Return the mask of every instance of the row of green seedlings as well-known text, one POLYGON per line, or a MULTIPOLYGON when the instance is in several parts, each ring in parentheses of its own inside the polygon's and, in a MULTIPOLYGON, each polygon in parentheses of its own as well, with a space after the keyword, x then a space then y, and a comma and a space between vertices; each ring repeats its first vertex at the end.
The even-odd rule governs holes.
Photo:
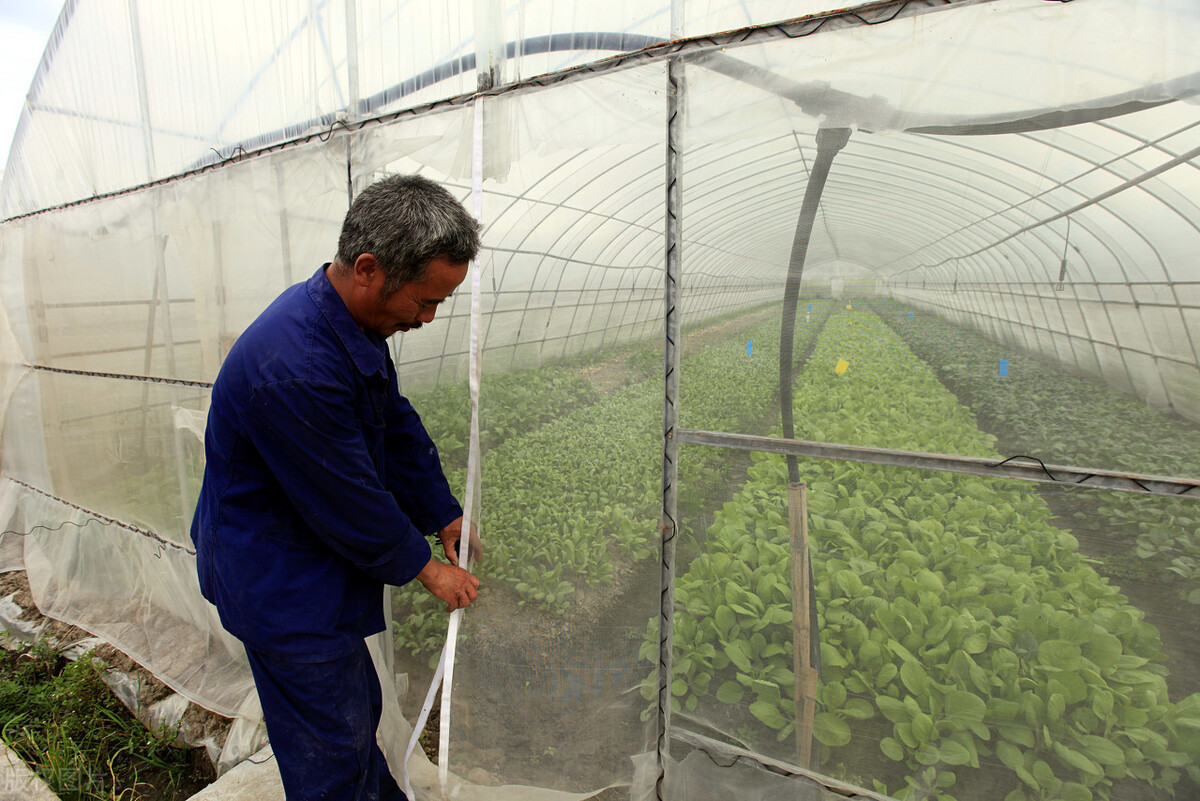
MULTIPOLYGON (((1116 784, 1132 785, 1135 797, 1194 792, 1200 780, 1200 694, 1172 704, 1166 692, 1164 658, 1157 630, 1080 557, 1074 537, 1050 525, 1050 512, 1034 488, 1000 480, 821 460, 803 460, 800 471, 807 484, 821 667, 813 735, 824 748, 824 770, 904 799, 1003 798, 1007 801, 1107 799, 1116 784)), ((672 694, 675 710, 707 721, 732 717, 766 729, 738 731, 766 754, 797 734, 786 464, 781 456, 757 453, 747 483, 716 515, 707 549, 677 580, 672 694)), ((873 316, 840 314, 830 319, 798 383, 794 409, 808 439, 908 450, 995 457, 992 438, 885 325, 873 316), (840 358, 850 363, 843 375, 834 371, 840 358)), ((650 621, 642 656, 657 658, 657 621, 650 621)), ((643 693, 653 699, 652 676, 643 693)))
MULTIPOLYGON (((519 595, 519 601, 559 615, 568 612, 577 589, 612 582, 617 563, 632 564, 657 555, 662 488, 662 379, 657 376, 625 386, 588 406, 570 410, 489 450, 484 458, 481 508, 484 555, 476 570, 493 591, 500 581, 519 595)), ((777 407, 779 320, 777 316, 685 356, 681 365, 680 401, 690 425, 721 430, 745 430, 777 407)), ((396 645, 433 659, 445 638, 444 609, 425 593, 401 587, 394 592, 396 645)), ((721 453, 695 451, 680 459, 681 502, 698 502, 719 479, 721 453)), ((817 304, 811 321, 797 325, 794 352, 802 355, 829 307, 817 304)), ((537 373, 528 373, 525 381, 537 383, 537 373)))
MULTIPOLYGON (((642 341, 610 349, 603 349, 575 355, 535 369, 525 369, 499 373, 484 371, 480 391, 480 449, 487 452, 511 437, 521 435, 553 419, 596 402, 600 397, 594 383, 585 376, 586 369, 604 361, 619 361, 624 365, 628 384, 661 377, 663 365, 661 341, 642 341)), ((471 415, 470 385, 465 381, 411 394, 410 399, 436 444, 447 475, 459 479, 451 485, 461 491, 462 474, 467 465, 471 415)), ((725 322, 736 312, 684 327, 684 332, 725 322)))
MULTIPOLYGON (((485 417, 480 429, 480 447, 485 451, 573 409, 585 407, 599 399, 594 384, 569 366, 552 365, 535 372, 526 370, 499 374, 485 374, 481 382, 480 401, 485 417)), ((470 431, 471 410, 469 386, 464 382, 412 397, 411 401, 434 440, 448 476, 466 470, 470 431)))
MULTIPOLYGON (((488 452, 512 437, 518 437, 547 421, 595 403, 600 397, 593 384, 574 365, 554 364, 538 369, 483 375, 480 394, 485 421, 480 430, 481 448, 488 452)), ((458 496, 463 497, 467 464, 471 413, 469 385, 464 382, 413 395, 410 399, 439 450, 439 455, 451 486, 458 496)), ((393 639, 397 651, 431 662, 435 660, 445 640, 446 622, 444 606, 422 588, 411 584, 391 590, 394 616, 393 639)))
MULTIPOLYGON (((547 421, 594 404, 600 396, 593 383, 579 371, 589 361, 585 356, 568 363, 547 365, 539 369, 483 374, 480 392, 480 401, 484 420, 480 430, 481 450, 486 453, 513 437, 519 437, 547 421)), ((465 483, 470 432, 471 408, 469 385, 465 382, 413 395, 410 399, 438 448, 440 458, 452 488, 461 499, 465 483)), ((435 660, 445 640, 446 618, 443 605, 421 588, 411 584, 391 591, 394 614, 393 637, 396 650, 430 661, 435 660)))
MULTIPOLYGON (((484 469, 505 481, 485 483, 482 506, 485 531, 492 531, 487 574, 511 582, 523 598, 557 614, 567 611, 567 598, 578 585, 611 582, 616 558, 636 563, 657 553, 661 502, 662 462, 661 450, 662 382, 651 379, 615 392, 582 413, 564 416, 491 453, 484 469)), ((738 337, 714 344, 685 359, 680 370, 680 414, 696 427, 739 430, 769 412, 777 392, 779 323, 777 319, 758 325, 738 337), (746 338, 763 343, 755 354, 747 355, 746 338)), ((702 496, 712 480, 720 454, 698 450, 680 459, 681 497, 691 492, 702 496)), ((813 327, 797 329, 800 352, 813 327)))
MULTIPOLYGON (((1067 373, 1030 355, 1006 348, 936 317, 916 310, 909 319, 908 309, 890 303, 885 318, 919 356, 937 367, 941 380, 976 410, 984 429, 1005 432, 1006 446, 1050 463, 1190 477, 1200 476, 1200 430, 1184 421, 1153 410, 1140 401, 1099 382, 1067 373), (999 379, 998 365, 1001 358, 1009 360, 1008 376, 999 379)), ((1071 491, 1062 498, 1075 526, 1103 532, 1115 541, 1132 544, 1106 560, 1105 571, 1120 577, 1130 574, 1172 585, 1178 597, 1200 606, 1200 502, 1194 499, 1071 491), (1140 570, 1134 570, 1127 559, 1130 550, 1143 560, 1140 570)))

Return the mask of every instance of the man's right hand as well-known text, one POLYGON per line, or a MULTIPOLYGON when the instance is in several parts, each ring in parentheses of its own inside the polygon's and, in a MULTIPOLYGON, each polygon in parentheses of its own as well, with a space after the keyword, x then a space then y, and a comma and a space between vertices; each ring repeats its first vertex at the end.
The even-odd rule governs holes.
POLYGON ((432 557, 427 564, 416 577, 431 594, 448 604, 447 611, 449 612, 466 607, 478 597, 479 579, 465 569, 438 561, 432 557))

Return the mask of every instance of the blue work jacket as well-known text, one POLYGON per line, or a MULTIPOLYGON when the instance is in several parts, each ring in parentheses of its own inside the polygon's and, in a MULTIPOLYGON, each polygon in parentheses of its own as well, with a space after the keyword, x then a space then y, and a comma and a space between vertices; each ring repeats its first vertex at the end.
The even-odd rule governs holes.
POLYGON ((399 394, 394 364, 383 339, 358 327, 321 267, 308 281, 288 288, 243 332, 231 349, 214 384, 205 437, 206 468, 192 528, 202 595, 216 605, 225 628, 252 648, 314 662, 346 654, 383 628, 383 584, 401 585, 415 578, 432 554, 426 538, 463 514, 445 479, 435 447, 410 403, 399 394))

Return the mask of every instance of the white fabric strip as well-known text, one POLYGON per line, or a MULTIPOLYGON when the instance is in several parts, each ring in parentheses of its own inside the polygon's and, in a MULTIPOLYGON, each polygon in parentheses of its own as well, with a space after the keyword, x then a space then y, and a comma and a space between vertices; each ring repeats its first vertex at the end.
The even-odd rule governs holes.
MULTIPOLYGON (((481 380, 481 347, 482 313, 481 309, 482 267, 478 257, 471 271, 469 382, 471 413, 467 474, 464 502, 464 535, 459 544, 460 565, 470 570, 476 555, 470 552, 470 534, 480 484, 479 445, 479 392, 481 380)), ((441 707, 439 731, 439 780, 443 795, 448 795, 449 765, 449 727, 455 650, 463 609, 450 614, 446 640, 436 670, 405 752, 404 791, 408 798, 415 801, 407 769, 407 765, 425 727, 439 688, 441 688, 441 707)), ((472 210, 476 219, 482 222, 483 136, 483 98, 477 98, 473 105, 472 210)))
MULTIPOLYGON (((469 388, 471 400, 471 416, 467 478, 464 506, 464 535, 460 545, 460 564, 469 569, 474 555, 470 553, 470 529, 480 482, 479 449, 479 396, 481 373, 481 263, 477 257, 472 275, 469 374, 469 388)), ((461 609, 451 614, 443 657, 445 664, 440 715, 439 748, 439 778, 444 794, 448 794, 449 746, 449 730, 455 654, 458 631, 463 613, 461 609)), ((478 96, 473 103, 474 120, 473 133, 472 183, 473 212, 477 220, 482 221, 483 139, 484 99, 478 96)))
POLYGON ((426 724, 435 697, 443 676, 445 660, 445 650, 444 647, 421 710, 412 732, 405 751, 403 770, 403 790, 409 801, 415 801, 415 796, 412 789, 408 767, 409 762, 426 724))

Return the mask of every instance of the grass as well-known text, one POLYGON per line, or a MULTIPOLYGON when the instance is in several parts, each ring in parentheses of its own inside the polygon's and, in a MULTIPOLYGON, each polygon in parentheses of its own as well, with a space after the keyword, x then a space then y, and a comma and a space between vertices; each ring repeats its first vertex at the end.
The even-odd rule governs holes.
POLYGON ((0 652, 0 735, 7 746, 19 755, 63 801, 164 801, 189 797, 213 780, 211 766, 197 761, 194 750, 174 747, 175 731, 150 732, 128 712, 103 681, 102 668, 93 663, 89 653, 73 663, 43 644, 22 651, 0 652))

